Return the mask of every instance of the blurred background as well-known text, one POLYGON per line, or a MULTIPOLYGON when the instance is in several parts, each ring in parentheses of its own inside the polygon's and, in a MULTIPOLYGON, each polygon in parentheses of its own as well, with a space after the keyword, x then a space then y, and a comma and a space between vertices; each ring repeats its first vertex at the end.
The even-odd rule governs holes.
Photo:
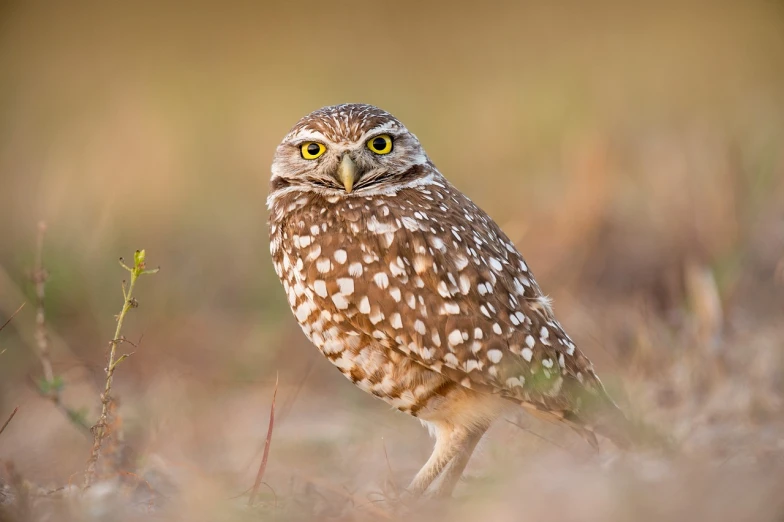
POLYGON ((122 301, 119 258, 143 247, 159 274, 141 278, 123 334, 136 345, 118 348, 134 354, 117 368, 114 390, 126 454, 113 471, 144 478, 159 513, 195 520, 236 520, 270 514, 293 519, 384 519, 389 501, 427 458, 432 443, 418 423, 355 389, 307 341, 293 318, 269 260, 265 200, 274 147, 298 119, 321 106, 344 102, 374 103, 397 116, 416 134, 439 169, 497 221, 523 252, 566 329, 592 360, 623 408, 653 424, 683 448, 684 456, 631 459, 610 448, 596 458, 568 430, 524 417, 498 423, 472 461, 462 501, 445 509, 454 519, 518 520, 522 505, 528 515, 580 520, 690 518, 780 520, 784 506, 776 487, 784 483, 784 4, 779 1, 683 2, 667 7, 615 1, 587 3, 398 2, 144 2, 125 5, 83 2, 1 2, 0 7, 0 324, 27 303, 0 335, 0 425, 17 405, 20 410, 0 437, 0 460, 12 461, 22 477, 48 491, 80 480, 93 439, 79 424, 97 420, 107 352, 122 301), (36 244, 39 220, 46 223, 41 260, 48 275, 44 303, 53 381, 47 380, 36 335, 36 244), (275 429, 260 502, 249 511, 237 497, 251 485, 261 458, 275 378, 279 380, 275 429), (52 385, 60 391, 60 407, 50 400, 52 385))

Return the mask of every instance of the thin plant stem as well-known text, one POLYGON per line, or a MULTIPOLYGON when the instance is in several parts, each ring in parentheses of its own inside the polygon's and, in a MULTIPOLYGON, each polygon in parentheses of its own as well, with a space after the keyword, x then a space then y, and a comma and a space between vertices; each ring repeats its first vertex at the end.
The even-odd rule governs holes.
POLYGON ((43 380, 35 383, 39 394, 51 401, 57 409, 61 410, 74 425, 85 433, 89 433, 89 427, 79 412, 74 410, 65 404, 62 399, 62 379, 54 373, 46 324, 45 304, 46 286, 49 276, 43 261, 43 251, 45 235, 47 228, 46 222, 42 220, 38 222, 35 255, 35 265, 31 275, 31 279, 35 286, 36 315, 34 336, 36 341, 37 347, 36 355, 41 363, 43 374, 43 380))
MULTIPOLYGON (((48 274, 43 265, 43 249, 44 239, 47 227, 45 221, 39 221, 36 248, 35 266, 32 278, 35 285, 36 297, 36 325, 35 336, 38 347, 38 355, 43 369, 44 377, 47 383, 53 383, 55 378, 49 350, 49 343, 45 321, 45 288, 48 277, 48 274)), ((50 395, 59 395, 59 389, 53 389, 50 395)))
POLYGON ((25 305, 27 303, 22 303, 16 311, 1 325, 0 326, 0 331, 2 331, 14 318, 22 309, 25 305))
POLYGON ((278 387, 278 378, 276 375, 276 381, 271 405, 268 428, 262 459, 249 499, 248 505, 252 506, 263 478, 266 469, 274 426, 275 412, 275 404, 278 387))
POLYGON ((19 410, 18 406, 14 408, 14 409, 8 418, 5 422, 0 429, 0 433, 1 435, 19 410))
POLYGON ((97 462, 100 457, 104 439, 106 435, 110 415, 111 395, 114 373, 119 363, 128 358, 131 354, 123 354, 117 357, 117 345, 124 340, 121 336, 122 327, 126 316, 129 310, 138 306, 138 302, 134 299, 133 294, 137 280, 142 275, 156 273, 159 269, 147 270, 145 263, 145 253, 143 249, 135 252, 133 268, 126 265, 120 257, 120 265, 131 273, 130 283, 126 288, 126 280, 122 284, 124 302, 120 312, 117 317, 117 324, 114 336, 110 342, 109 353, 104 390, 101 396, 101 413, 99 419, 93 427, 94 441, 85 473, 83 488, 89 488, 94 481, 97 462))

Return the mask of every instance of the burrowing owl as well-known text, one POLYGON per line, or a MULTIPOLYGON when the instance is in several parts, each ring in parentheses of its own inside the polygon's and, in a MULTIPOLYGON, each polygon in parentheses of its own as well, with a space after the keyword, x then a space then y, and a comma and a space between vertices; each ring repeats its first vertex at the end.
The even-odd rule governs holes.
POLYGON ((448 182, 429 159, 416 137, 391 114, 370 105, 348 104, 322 108, 299 121, 276 149, 268 198, 270 247, 275 269, 285 289, 292 310, 306 335, 345 376, 363 390, 424 422, 437 437, 434 452, 408 488, 415 496, 424 492, 439 475, 432 494, 450 495, 477 443, 492 422, 509 406, 520 405, 533 413, 565 422, 595 445, 595 431, 623 444, 627 441, 625 430, 616 428, 624 418, 605 392, 589 361, 565 333, 517 248, 484 211, 448 182))

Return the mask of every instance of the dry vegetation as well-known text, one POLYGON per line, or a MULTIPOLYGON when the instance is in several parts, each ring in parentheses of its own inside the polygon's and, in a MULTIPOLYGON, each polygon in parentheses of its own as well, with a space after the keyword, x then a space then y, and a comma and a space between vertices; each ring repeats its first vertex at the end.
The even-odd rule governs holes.
POLYGON ((311 12, 300 3, 127 7, 22 3, 0 3, 0 410, 0 521, 37 520, 473 520, 781 520, 784 515, 784 99, 784 7, 778 1, 631 9, 619 1, 569 9, 528 5, 338 4, 311 12), (453 503, 408 506, 399 491, 427 456, 431 442, 419 424, 354 389, 307 343, 289 312, 268 258, 264 203, 273 148, 297 118, 319 106, 343 101, 372 102, 395 113, 419 136, 437 166, 496 219, 519 245, 572 337, 588 352, 623 407, 673 439, 676 451, 622 455, 607 443, 598 457, 568 430, 521 416, 496 424, 478 450, 453 503), (142 246, 163 272, 141 282, 121 334, 113 336, 123 274, 115 259, 142 246), (102 405, 109 423, 92 487, 81 490, 102 405), (108 355, 134 354, 115 367, 111 398, 104 396, 108 355), (275 413, 271 444, 266 441, 275 389, 275 413))

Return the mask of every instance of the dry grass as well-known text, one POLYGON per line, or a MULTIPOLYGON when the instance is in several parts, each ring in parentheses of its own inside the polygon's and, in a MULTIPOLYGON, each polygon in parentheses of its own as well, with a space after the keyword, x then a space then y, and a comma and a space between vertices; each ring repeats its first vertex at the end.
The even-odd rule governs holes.
POLYGON ((784 10, 779 2, 683 3, 668 9, 609 1, 588 7, 523 4, 422 4, 404 1, 394 6, 342 3, 314 14, 296 3, 214 6, 5 3, 0 11, 0 324, 29 302, 0 332, 0 422, 20 406, 0 437, 0 520, 327 520, 431 519, 678 520, 780 520, 784 514, 779 488, 784 481, 784 90, 784 10), (496 219, 521 248, 569 333, 586 351, 623 407, 674 440, 675 453, 621 455, 608 444, 597 457, 568 431, 521 415, 493 427, 470 466, 452 504, 411 506, 396 500, 432 445, 418 423, 355 390, 306 342, 289 312, 268 258, 263 203, 273 147, 299 116, 322 105, 349 100, 375 103, 395 113, 417 134, 440 169, 496 219), (78 486, 93 440, 73 419, 95 422, 106 377, 106 346, 118 297, 116 255, 144 245, 167 270, 139 294, 142 304, 123 325, 129 339, 145 338, 112 383, 124 441, 114 457, 117 466, 82 495, 78 486), (41 364, 35 315, 45 310, 45 340, 51 371, 41 364), (265 444, 276 374, 280 376, 272 445, 265 444), (43 217, 48 225, 42 262, 36 263, 36 223, 43 217), (29 274, 45 267, 46 303, 40 303, 29 274), (267 447, 266 468, 252 507, 247 497, 267 447))

